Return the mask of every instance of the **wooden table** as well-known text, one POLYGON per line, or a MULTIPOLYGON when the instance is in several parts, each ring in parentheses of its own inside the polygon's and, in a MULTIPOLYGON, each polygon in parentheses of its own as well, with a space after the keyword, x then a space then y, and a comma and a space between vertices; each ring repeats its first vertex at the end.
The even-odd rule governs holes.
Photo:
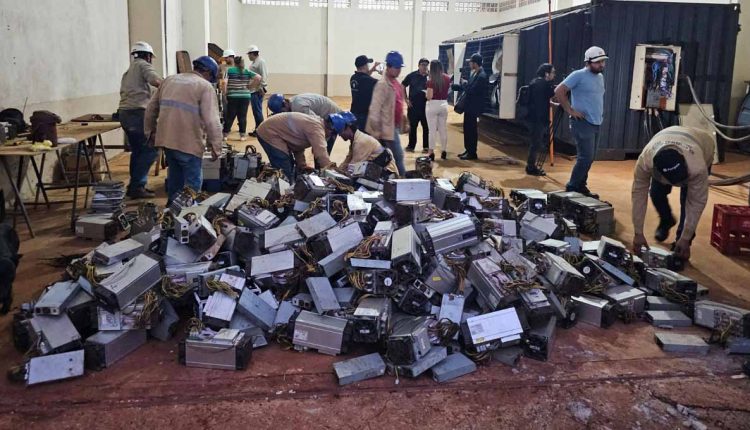
POLYGON ((88 200, 89 188, 96 182, 91 157, 88 151, 99 147, 102 151, 106 168, 105 172, 111 180, 111 174, 101 134, 121 128, 119 122, 103 122, 91 123, 69 122, 57 126, 58 138, 74 138, 77 143, 61 144, 47 151, 31 151, 31 143, 13 145, 14 142, 20 142, 25 139, 16 139, 7 144, 0 147, 0 160, 13 189, 15 197, 14 208, 14 226, 19 208, 32 238, 34 235, 27 209, 20 192, 23 178, 23 166, 25 158, 30 159, 37 181, 37 187, 34 205, 38 205, 40 192, 48 208, 52 203, 66 203, 70 201, 60 201, 50 202, 47 195, 48 190, 73 188, 71 219, 71 230, 75 227, 77 208, 78 187, 86 187, 86 200, 88 200), (42 176, 47 153, 56 153, 62 169, 66 184, 54 184, 44 183, 42 176), (60 150, 76 145, 76 160, 75 179, 73 185, 68 181, 60 154, 60 150), (79 171, 81 154, 83 154, 89 171, 89 181, 81 184, 79 171), (7 158, 10 157, 19 157, 19 163, 15 183, 7 158), (42 155, 41 165, 37 164, 35 156, 42 155))

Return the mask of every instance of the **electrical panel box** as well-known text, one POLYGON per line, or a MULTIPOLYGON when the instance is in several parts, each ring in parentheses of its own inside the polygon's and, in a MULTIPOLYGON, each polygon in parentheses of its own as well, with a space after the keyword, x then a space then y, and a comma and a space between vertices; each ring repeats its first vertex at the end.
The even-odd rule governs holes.
POLYGON ((679 73, 681 53, 681 47, 672 45, 650 45, 640 44, 635 46, 635 54, 630 102, 630 109, 636 110, 653 109, 665 111, 674 111, 676 106, 677 92, 677 84, 679 73))

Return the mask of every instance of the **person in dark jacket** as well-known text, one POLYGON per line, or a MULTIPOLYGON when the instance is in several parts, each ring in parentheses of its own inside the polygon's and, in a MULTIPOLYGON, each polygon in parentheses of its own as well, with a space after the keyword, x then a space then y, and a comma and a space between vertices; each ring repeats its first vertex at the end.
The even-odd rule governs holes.
POLYGON ((350 85, 352 98, 351 111, 356 117, 359 130, 364 130, 366 126, 369 108, 371 101, 374 88, 379 80, 371 76, 373 72, 377 70, 381 63, 375 61, 373 66, 369 68, 369 64, 373 63, 373 59, 369 58, 365 55, 360 55, 355 60, 356 71, 350 78, 350 85))
POLYGON ((426 117, 426 88, 428 77, 428 72, 429 60, 426 58, 420 58, 418 65, 418 70, 409 73, 401 83, 408 91, 408 106, 407 115, 410 123, 409 142, 405 150, 412 153, 415 149, 417 140, 417 129, 420 122, 422 126, 423 153, 429 152, 429 129, 426 117))
POLYGON ((553 65, 548 63, 544 63, 537 68, 536 77, 529 85, 529 111, 527 119, 527 126, 529 130, 529 150, 526 168, 526 173, 535 176, 542 176, 546 175, 543 169, 536 166, 536 162, 539 149, 543 147, 544 138, 549 130, 549 108, 550 100, 554 95, 554 87, 553 82, 556 72, 553 65))
POLYGON ((488 81, 486 73, 482 70, 482 56, 479 54, 473 54, 469 61, 471 72, 468 80, 462 80, 461 84, 454 84, 452 88, 456 91, 465 91, 465 102, 463 127, 464 137, 465 152, 458 157, 463 160, 477 160, 477 151, 478 135, 477 122, 479 117, 484 111, 487 103, 488 95, 488 81))

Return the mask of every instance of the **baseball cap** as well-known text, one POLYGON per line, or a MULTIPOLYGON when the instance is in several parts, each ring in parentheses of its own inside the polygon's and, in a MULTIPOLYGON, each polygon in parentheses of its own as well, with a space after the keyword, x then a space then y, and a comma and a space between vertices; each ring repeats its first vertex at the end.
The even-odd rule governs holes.
POLYGON ((418 63, 420 65, 424 63, 428 64, 431 62, 426 58, 421 58, 418 63))
POLYGON ((667 148, 659 151, 654 155, 653 160, 654 168, 657 173, 673 185, 677 185, 688 179, 688 171, 685 158, 679 151, 671 148, 667 148))
POLYGON ((360 67, 370 63, 373 63, 374 60, 371 58, 369 58, 365 55, 361 55, 355 58, 355 67, 360 67))
POLYGON ((482 65, 483 61, 483 58, 480 54, 476 53, 474 54, 472 54, 469 61, 477 64, 482 65))
POLYGON ((597 46, 592 46, 585 51, 585 62, 597 62, 605 60, 609 58, 606 53, 603 49, 597 46))

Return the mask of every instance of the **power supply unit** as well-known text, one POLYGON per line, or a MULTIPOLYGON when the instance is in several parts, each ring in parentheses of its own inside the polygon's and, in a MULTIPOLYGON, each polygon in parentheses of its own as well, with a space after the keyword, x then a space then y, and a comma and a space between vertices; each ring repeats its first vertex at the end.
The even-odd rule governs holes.
POLYGON ((641 256, 645 265, 649 267, 662 268, 674 271, 680 271, 684 269, 684 261, 672 252, 652 246, 649 248, 643 248, 641 256))
POLYGON ((76 221, 75 226, 75 236, 83 238, 104 241, 110 240, 116 236, 119 230, 118 223, 109 215, 94 214, 79 217, 76 221))
POLYGON ((690 327, 693 323, 691 319, 681 311, 658 311, 650 310, 645 312, 645 317, 647 321, 658 327, 690 327))
POLYGON ((456 289, 458 284, 457 279, 455 274, 442 255, 438 255, 432 259, 425 271, 424 283, 431 289, 441 294, 446 294, 450 293, 456 289))
POLYGON ((344 221, 339 223, 318 236, 308 240, 308 248, 315 258, 320 260, 333 253, 344 249, 348 250, 358 245, 364 238, 362 227, 360 223, 352 220, 351 222, 344 221))
POLYGON ((627 249, 623 243, 617 240, 604 236, 602 236, 599 241, 597 252, 598 257, 616 266, 622 266, 625 260, 627 253, 627 249))
POLYGON ((422 268, 421 263, 421 243, 419 237, 412 226, 408 225, 397 230, 392 234, 391 255, 391 261, 393 266, 406 273, 413 274, 420 273, 422 268))
POLYGON ((385 182, 383 190, 385 199, 392 202, 413 201, 431 201, 431 191, 432 185, 430 181, 426 179, 392 179, 385 182))
POLYGON ((385 371, 386 365, 379 353, 373 353, 366 355, 339 362, 333 364, 334 370, 341 386, 373 378, 384 375, 385 371))
POLYGON ((321 233, 333 227, 337 224, 333 217, 328 212, 324 211, 311 217, 298 222, 295 226, 305 239, 308 239, 321 233))
POLYGON ((101 281, 94 291, 95 295, 107 305, 117 309, 121 309, 135 301, 136 299, 161 281, 161 270, 158 261, 145 254, 141 254, 136 256, 131 260, 123 265, 120 270, 101 281))
POLYGON ((356 304, 356 300, 358 297, 357 289, 350 287, 337 287, 333 289, 333 290, 340 307, 344 309, 354 308, 356 304))
POLYGON ((286 300, 281 302, 277 311, 276 316, 274 320, 274 327, 285 325, 289 323, 291 317, 297 312, 301 310, 300 308, 296 306, 289 300, 286 300))
POLYGON ((478 293, 478 299, 481 298, 481 304, 486 310, 491 311, 505 307, 509 305, 518 299, 517 295, 505 288, 512 280, 493 260, 486 258, 473 261, 468 272, 467 276, 478 293))
POLYGON ((618 285, 606 288, 602 293, 603 296, 618 304, 620 309, 638 315, 644 312, 645 308, 646 296, 642 290, 626 285, 618 285))
POLYGON ((261 236, 261 241, 264 249, 270 252, 278 251, 289 247, 296 243, 301 242, 304 240, 297 228, 296 223, 283 225, 283 222, 280 226, 270 229, 264 231, 261 236))
POLYGON ((380 339, 386 335, 391 314, 391 298, 367 297, 362 299, 352 315, 349 319, 352 321, 352 341, 358 343, 377 343, 380 339))
POLYGON ((184 264, 168 266, 166 268, 166 275, 174 282, 188 285, 195 289, 199 288, 201 286, 200 275, 208 271, 212 262, 200 262, 196 263, 184 264))
POLYGON ((477 244, 482 238, 481 223, 475 218, 469 216, 463 215, 428 225, 422 237, 425 248, 429 254, 434 255, 447 253, 454 250, 469 247, 477 244))
POLYGON ((440 311, 438 317, 438 321, 448 320, 456 324, 460 324, 463 313, 465 300, 464 296, 459 294, 443 294, 441 301, 440 311))
POLYGON ((553 346, 554 334, 557 323, 557 316, 550 316, 547 320, 532 326, 524 335, 522 343, 524 354, 528 357, 537 360, 544 361, 548 361, 553 346))
POLYGON ((427 201, 403 201, 396 203, 394 219, 399 226, 413 225, 425 222, 432 218, 431 202, 427 201))
POLYGON ((173 222, 174 238, 181 244, 187 245, 189 241, 190 235, 189 231, 190 223, 185 219, 181 217, 175 217, 173 222))
MULTIPOLYGON (((243 181, 235 195, 241 198, 242 203, 257 198, 270 201, 273 200, 274 195, 273 186, 269 183, 263 182, 259 182, 254 178, 243 181)), ((225 206, 225 210, 232 211, 237 207, 231 208, 225 206)), ((234 199, 234 195, 230 201, 230 202, 234 199)))
POLYGON ((750 310, 707 300, 700 300, 695 303, 694 310, 694 321, 696 325, 716 330, 727 330, 731 335, 742 337, 750 337, 750 310))
POLYGON ((247 145, 244 153, 236 153, 232 159, 232 178, 239 180, 244 180, 258 175, 260 168, 263 164, 262 158, 260 153, 258 153, 252 145, 247 145))
POLYGON ((477 367, 473 361, 461 353, 457 352, 447 356, 447 357, 431 368, 432 377, 436 382, 440 383, 448 381, 476 371, 477 367))
POLYGON ((575 302, 577 306, 577 320, 586 323, 593 325, 597 327, 606 328, 612 325, 617 318, 618 313, 616 306, 609 302, 609 300, 588 295, 572 296, 571 300, 575 302))
POLYGON ((697 298, 697 292, 698 288, 697 283, 693 280, 670 270, 661 268, 648 268, 646 273, 644 286, 648 289, 671 300, 686 304, 694 302, 697 298))
POLYGON ((289 271, 294 269, 295 265, 295 258, 293 250, 287 250, 279 252, 257 256, 252 258, 250 268, 251 268, 250 275, 252 278, 262 274, 271 273, 276 273, 289 271))
POLYGON ((559 256, 561 256, 567 252, 570 248, 570 244, 567 242, 555 239, 548 239, 538 242, 538 246, 544 251, 550 252, 559 256))
POLYGON ((237 304, 236 310, 242 313, 249 318, 259 327, 264 330, 269 330, 274 324, 276 313, 277 311, 274 309, 256 294, 246 288, 242 293, 237 304))
POLYGON ((69 351, 80 347, 81 343, 81 336, 66 313, 54 316, 48 315, 37 315, 29 320, 32 345, 38 345, 38 351, 44 354, 69 351))
POLYGON ((455 188, 457 191, 483 198, 489 197, 490 193, 487 183, 479 176, 470 172, 463 172, 459 177, 455 188))
POLYGON ((85 356, 85 364, 87 368, 98 370, 109 367, 119 360, 146 343, 147 337, 146 330, 141 329, 137 330, 107 331, 101 331, 86 339, 84 344, 85 356))
POLYGON ((413 317, 402 319, 394 324, 391 332, 387 340, 387 357, 393 363, 399 365, 405 365, 413 363, 423 357, 428 353, 431 347, 430 339, 428 329, 428 321, 427 317, 413 317))
POLYGON ((74 281, 67 281, 63 282, 57 282, 48 287, 44 293, 34 305, 34 313, 38 315, 58 315, 66 311, 67 305, 76 295, 80 290, 80 285, 74 281))
POLYGON ((97 247, 93 255, 92 260, 96 263, 108 265, 127 260, 141 253, 144 247, 141 243, 133 239, 126 239, 111 245, 97 247))
POLYGON ((346 201, 347 207, 351 216, 366 216, 368 215, 371 204, 367 203, 362 197, 352 194, 348 194, 346 197, 346 201))
POLYGON ((399 375, 415 378, 419 376, 423 373, 432 368, 447 358, 447 347, 443 346, 434 346, 423 356, 412 363, 402 364, 396 366, 399 375))
POLYGON ((268 210, 254 205, 242 205, 235 211, 239 225, 251 228, 269 229, 276 225, 280 220, 275 214, 268 210))
POLYGON ((351 327, 347 319, 324 315, 320 315, 307 311, 303 310, 290 318, 289 324, 292 341, 296 348, 305 349, 309 348, 315 349, 319 352, 330 355, 338 355, 339 353, 346 352, 348 340, 351 336, 351 327))
POLYGON ((563 258, 545 251, 544 255, 548 263, 548 267, 544 274, 544 276, 552 285, 555 292, 565 295, 576 295, 581 294, 585 287, 585 280, 582 274, 574 267, 563 258))
POLYGON ((195 338, 191 336, 180 342, 178 355, 180 363, 190 367, 232 370, 245 370, 252 354, 252 339, 239 330, 233 329, 222 329, 217 333, 203 333, 195 338))
POLYGON ((645 309, 650 310, 682 310, 684 306, 678 303, 672 302, 663 297, 659 296, 647 295, 646 300, 645 309))
POLYGON ((683 334, 667 332, 657 332, 655 335, 656 342, 665 352, 690 353, 705 355, 709 352, 710 345, 703 340, 700 336, 689 334, 683 334))
POLYGON ((408 283, 404 283, 398 284, 393 295, 393 299, 401 311, 413 315, 424 315, 429 313, 431 306, 429 302, 430 298, 434 295, 434 291, 429 288, 420 279, 415 279, 408 283))
POLYGON ((495 348, 519 343, 523 329, 520 319, 515 308, 510 308, 504 309, 468 318, 460 325, 465 345, 470 346, 478 352, 495 349, 495 348))
POLYGON ((337 311, 341 309, 331 284, 327 277, 308 277, 305 281, 316 308, 318 312, 323 313, 330 311, 337 311))
POLYGON ((311 202, 317 198, 323 197, 333 190, 318 176, 313 174, 298 175, 298 177, 294 187, 294 199, 307 202, 311 202))
POLYGON ((216 330, 228 327, 237 306, 237 301, 232 297, 222 292, 217 291, 210 295, 207 300, 203 312, 203 319, 207 326, 216 330))
POLYGON ((215 244, 218 238, 218 235, 211 223, 205 216, 197 216, 191 220, 188 229, 189 237, 188 242, 188 246, 202 253, 209 249, 211 246, 215 244))
POLYGON ((84 350, 79 350, 30 358, 26 364, 24 369, 25 373, 24 377, 27 386, 77 377, 84 375, 84 350))

